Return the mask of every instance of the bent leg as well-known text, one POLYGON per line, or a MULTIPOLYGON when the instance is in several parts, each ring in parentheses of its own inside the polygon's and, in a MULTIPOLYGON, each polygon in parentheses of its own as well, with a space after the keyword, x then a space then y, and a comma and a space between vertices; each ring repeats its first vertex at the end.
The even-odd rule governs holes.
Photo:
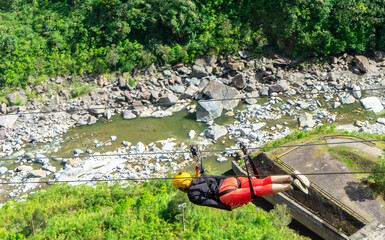
MULTIPOLYGON (((292 188, 290 184, 271 184, 263 186, 258 186, 253 188, 256 195, 259 197, 266 195, 292 190, 292 188)), ((232 192, 232 202, 228 202, 232 205, 230 206, 235 205, 245 204, 251 201, 252 201, 251 196, 250 189, 248 188, 241 188, 232 192)))
MULTIPOLYGON (((273 183, 270 176, 268 177, 263 179, 251 178, 252 185, 253 187, 260 186, 268 185, 273 183)), ((248 177, 238 177, 238 180, 239 178, 241 184, 240 188, 249 188, 249 181, 248 177)))
POLYGON ((290 176, 291 175, 278 175, 276 176, 271 176, 271 179, 272 183, 276 183, 287 182, 292 180, 290 176))

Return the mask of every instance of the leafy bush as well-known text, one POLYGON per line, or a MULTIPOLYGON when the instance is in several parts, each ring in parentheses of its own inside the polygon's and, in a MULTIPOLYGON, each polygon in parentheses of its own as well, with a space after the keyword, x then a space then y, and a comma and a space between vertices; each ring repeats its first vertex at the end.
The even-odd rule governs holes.
POLYGON ((274 239, 299 239, 300 237, 286 227, 289 218, 285 209, 280 207, 269 213, 257 209, 251 204, 230 212, 198 206, 189 203, 186 195, 172 188, 171 181, 163 180, 140 184, 135 184, 124 188, 118 183, 111 186, 104 184, 99 184, 94 187, 84 185, 72 186, 61 184, 47 188, 45 192, 41 191, 28 196, 26 201, 14 202, 7 202, 0 210, 0 221, 2 225, 0 232, 0 239, 120 239, 235 239, 241 236, 245 239, 260 239, 268 237, 274 239), (185 209, 186 231, 182 232, 182 224, 178 205, 184 202, 188 203, 185 209))

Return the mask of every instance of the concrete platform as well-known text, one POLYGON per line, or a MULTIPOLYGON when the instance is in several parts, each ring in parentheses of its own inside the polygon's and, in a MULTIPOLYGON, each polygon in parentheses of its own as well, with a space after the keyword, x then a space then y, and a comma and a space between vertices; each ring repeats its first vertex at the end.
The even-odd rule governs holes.
MULTIPOLYGON (((366 187, 353 175, 308 175, 309 180, 315 183, 332 195, 340 201, 371 221, 376 221, 381 223, 385 223, 385 211, 383 201, 375 197, 370 190, 366 187)), ((327 152, 322 149, 322 146, 306 146, 294 150, 280 157, 280 160, 301 172, 306 173, 335 172, 349 172, 353 170, 343 162, 335 159, 327 152)), ((373 150, 370 146, 360 143, 362 146, 355 144, 353 146, 373 152, 373 150)), ((346 142, 346 139, 341 139, 341 141, 346 142)), ((333 142, 339 141, 334 138, 333 142)), ((335 146, 334 144, 330 146, 335 146)))

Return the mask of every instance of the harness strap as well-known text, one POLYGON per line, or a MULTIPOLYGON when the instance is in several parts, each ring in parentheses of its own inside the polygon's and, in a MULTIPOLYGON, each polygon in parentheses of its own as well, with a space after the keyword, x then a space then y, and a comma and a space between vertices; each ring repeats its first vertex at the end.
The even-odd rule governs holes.
POLYGON ((251 177, 252 176, 250 176, 247 164, 247 160, 246 162, 247 159, 252 166, 253 166, 251 162, 252 162, 251 158, 248 153, 246 147, 241 143, 240 142, 240 146, 244 153, 247 157, 245 160, 245 166, 248 178, 249 184, 250 189, 251 199, 255 199, 259 197, 255 194, 252 184, 251 177))
POLYGON ((210 190, 214 196, 215 198, 219 199, 218 194, 213 188, 212 183, 211 185, 207 177, 207 176, 204 171, 201 171, 201 175, 204 179, 210 190))

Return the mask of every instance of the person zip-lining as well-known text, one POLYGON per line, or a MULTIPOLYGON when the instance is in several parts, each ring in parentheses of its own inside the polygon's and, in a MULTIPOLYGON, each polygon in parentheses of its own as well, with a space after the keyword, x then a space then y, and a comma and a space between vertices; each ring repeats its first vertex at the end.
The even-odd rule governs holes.
POLYGON ((203 206, 218 208, 230 211, 253 200, 251 190, 253 189, 256 196, 260 197, 265 195, 277 193, 295 189, 308 195, 308 187, 310 187, 310 182, 304 175, 288 175, 270 176, 263 179, 251 178, 252 188, 249 187, 249 177, 231 177, 206 175, 193 179, 189 173, 185 172, 180 172, 173 178, 173 187, 187 193, 190 201, 195 204, 203 206))

